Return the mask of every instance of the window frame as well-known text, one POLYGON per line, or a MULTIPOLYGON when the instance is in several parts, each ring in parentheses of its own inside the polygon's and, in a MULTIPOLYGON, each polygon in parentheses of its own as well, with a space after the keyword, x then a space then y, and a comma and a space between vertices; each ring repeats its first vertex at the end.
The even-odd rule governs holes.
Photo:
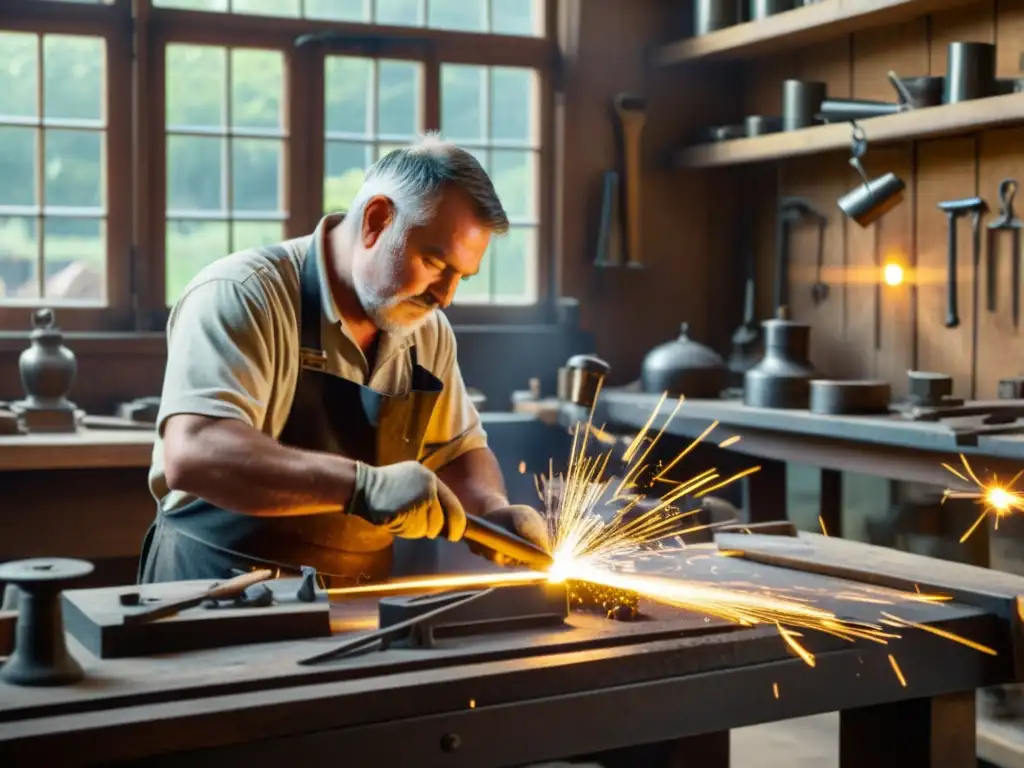
POLYGON ((283 130, 286 137, 282 206, 286 211, 285 238, 310 234, 322 216, 325 143, 324 108, 324 75, 327 56, 349 55, 418 61, 423 67, 421 117, 424 130, 440 130, 440 75, 442 63, 535 68, 538 76, 539 144, 537 191, 537 301, 530 305, 481 304, 452 306, 445 311, 453 325, 518 325, 550 322, 555 270, 555 79, 559 60, 556 24, 559 0, 546 0, 543 36, 529 37, 362 23, 336 22, 294 17, 262 16, 153 7, 149 0, 139 0, 135 19, 138 140, 136 156, 141 180, 137 220, 138 330, 162 331, 169 311, 165 304, 166 180, 165 76, 166 45, 176 43, 257 48, 284 52, 285 109, 283 130), (298 37, 330 33, 336 40, 296 46, 298 37))
MULTIPOLYGON (((40 307, 53 307, 59 327, 66 330, 94 332, 125 331, 135 327, 133 301, 133 153, 117 149, 133 146, 133 27, 130 0, 113 0, 107 4, 80 4, 49 2, 37 0, 5 0, 0 14, 0 31, 97 37, 105 42, 104 95, 104 166, 106 269, 106 307, 65 305, 43 298, 19 301, 15 304, 0 302, 0 329, 14 331, 31 329, 31 314, 40 307)), ((46 120, 40 102, 38 127, 46 129, 46 120)))

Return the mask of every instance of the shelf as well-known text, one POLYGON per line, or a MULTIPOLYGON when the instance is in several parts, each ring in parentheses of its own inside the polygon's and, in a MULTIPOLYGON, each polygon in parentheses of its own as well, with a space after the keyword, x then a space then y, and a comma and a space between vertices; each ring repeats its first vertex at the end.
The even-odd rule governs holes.
MULTIPOLYGON (((905 21, 949 7, 969 4, 972 0, 822 0, 817 3, 774 15, 763 20, 744 23, 705 35, 679 41, 660 47, 656 59, 658 64, 665 66, 691 61, 718 58, 747 58, 831 39, 848 33, 905 21)), ((927 73, 905 73, 909 76, 927 73)))
MULTIPOLYGON (((865 132, 869 147, 903 141, 967 134, 982 129, 1024 123, 1024 92, 920 109, 903 113, 858 121, 865 132)), ((693 146, 676 152, 673 164, 679 168, 700 168, 746 164, 845 149, 851 145, 851 128, 849 123, 837 123, 793 131, 693 146)))

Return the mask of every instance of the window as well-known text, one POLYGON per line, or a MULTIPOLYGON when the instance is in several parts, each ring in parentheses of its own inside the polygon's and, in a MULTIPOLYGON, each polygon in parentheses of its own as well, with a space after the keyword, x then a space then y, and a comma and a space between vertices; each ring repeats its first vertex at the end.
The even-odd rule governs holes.
POLYGON ((0 0, 0 249, 0 329, 27 329, 30 307, 54 306, 61 326, 70 330, 162 330, 169 307, 201 268, 231 252, 309 233, 324 212, 347 208, 370 163, 431 129, 475 153, 492 178, 513 223, 509 235, 494 239, 481 274, 461 286, 451 313, 456 321, 527 320, 540 312, 550 282, 553 73, 553 0, 0 0))
POLYGON ((283 130, 283 55, 278 51, 179 44, 170 44, 166 50, 166 157, 167 167, 165 260, 165 299, 171 305, 196 273, 205 265, 234 251, 284 240, 282 185, 285 134, 283 130))

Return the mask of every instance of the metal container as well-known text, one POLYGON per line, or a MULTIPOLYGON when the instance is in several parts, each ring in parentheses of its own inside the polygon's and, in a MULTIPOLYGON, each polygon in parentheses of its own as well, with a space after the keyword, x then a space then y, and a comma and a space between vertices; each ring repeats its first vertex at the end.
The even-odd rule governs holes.
POLYGON ((752 21, 762 20, 779 13, 793 9, 795 6, 794 0, 749 0, 748 7, 748 18, 752 21))
POLYGON ((907 78, 898 78, 902 87, 906 92, 908 105, 915 109, 920 108, 940 105, 942 103, 945 80, 943 76, 918 76, 907 78))
POLYGON ((863 227, 869 226, 903 200, 905 188, 905 183, 895 173, 889 172, 877 178, 858 185, 838 200, 838 207, 850 218, 863 227))
POLYGON ((571 357, 564 368, 559 368, 557 380, 557 396, 559 400, 588 408, 593 406, 605 378, 610 369, 609 364, 600 358, 593 355, 581 355, 571 357))
POLYGON ((738 24, 740 20, 739 6, 737 0, 694 0, 694 7, 693 32, 694 36, 700 36, 738 24))
POLYGON ((897 103, 867 100, 826 98, 822 103, 817 116, 825 122, 846 122, 871 118, 880 116, 896 114, 900 111, 900 107, 897 103))
POLYGON ((744 402, 747 406, 787 409, 808 409, 810 397, 810 380, 824 378, 809 361, 810 325, 790 320, 787 308, 781 306, 775 319, 766 320, 763 324, 765 339, 765 354, 760 363, 746 372, 744 383, 744 402))
POLYGON ((666 391, 670 396, 683 396, 700 399, 717 399, 728 385, 728 371, 724 359, 711 349, 688 338, 689 326, 685 322, 681 324, 679 338, 653 348, 643 360, 641 380, 645 392, 659 394, 666 391))
POLYGON ((817 116, 827 96, 827 84, 822 82, 811 82, 790 79, 783 82, 783 131, 796 130, 812 126, 817 123, 817 116))
POLYGON ((70 407, 66 399, 76 377, 77 369, 76 357, 63 343, 64 337, 56 325, 53 310, 40 308, 33 313, 32 320, 31 346, 22 352, 19 361, 19 373, 28 404, 34 407, 55 408, 70 407))
POLYGON ((995 46, 987 43, 971 42, 952 42, 948 47, 947 72, 944 89, 943 102, 947 104, 988 97, 994 94, 996 86, 995 77, 995 46))
POLYGON ((745 118, 745 132, 747 137, 761 136, 779 132, 782 128, 782 117, 758 115, 752 115, 745 118))

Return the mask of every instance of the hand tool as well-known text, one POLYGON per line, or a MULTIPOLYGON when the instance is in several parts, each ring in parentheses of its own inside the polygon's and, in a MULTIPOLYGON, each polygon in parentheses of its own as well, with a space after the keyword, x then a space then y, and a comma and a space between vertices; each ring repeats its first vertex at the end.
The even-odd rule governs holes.
POLYGON ((467 524, 464 539, 482 545, 500 554, 540 571, 548 571, 554 562, 551 554, 534 544, 481 517, 467 514, 467 524))
POLYGON ((937 206, 946 213, 948 221, 948 246, 947 293, 947 312, 944 325, 948 328, 957 328, 960 324, 958 305, 957 246, 957 220, 962 216, 971 213, 973 218, 974 233, 973 256, 976 265, 980 256, 980 249, 978 241, 981 215, 988 209, 985 202, 980 196, 940 202, 937 206))
POLYGON ((220 600, 242 595, 248 586, 273 578, 275 574, 272 569, 261 569, 239 575, 225 581, 214 584, 203 591, 185 598, 160 604, 142 611, 123 615, 123 623, 127 625, 141 624, 176 615, 182 611, 199 605, 208 600, 220 600))
POLYGON ((812 290, 812 296, 825 298, 828 292, 828 287, 822 280, 824 230, 827 225, 827 217, 815 209, 808 199, 797 197, 785 197, 780 200, 776 234, 777 238, 777 256, 775 276, 775 312, 788 304, 788 288, 790 268, 790 237, 792 224, 807 219, 815 220, 819 228, 819 235, 817 261, 817 280, 812 290))
POLYGON ((1011 286, 1012 318, 1014 327, 1018 327, 1020 311, 1020 230, 1024 225, 1014 212, 1013 201, 1019 185, 1015 179, 1007 178, 1000 183, 998 193, 1000 208, 1000 216, 988 225, 987 262, 987 302, 989 312, 995 312, 996 305, 996 231, 1007 230, 1012 233, 1011 248, 1011 286))
POLYGON ((621 265, 622 259, 621 219, 620 180, 619 174, 613 170, 604 172, 603 181, 599 225, 594 266, 601 268, 621 265))
POLYGON ((615 96, 614 107, 620 123, 622 132, 623 166, 625 178, 627 250, 626 265, 632 267, 642 267, 640 226, 641 208, 641 136, 646 120, 647 101, 643 96, 621 92, 615 96))

